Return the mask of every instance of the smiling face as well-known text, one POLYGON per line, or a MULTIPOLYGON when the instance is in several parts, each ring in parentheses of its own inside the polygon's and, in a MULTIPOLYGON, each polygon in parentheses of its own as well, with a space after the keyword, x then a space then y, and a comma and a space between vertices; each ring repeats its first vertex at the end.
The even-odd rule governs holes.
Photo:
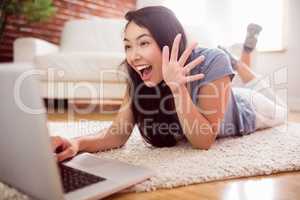
POLYGON ((148 87, 154 87, 163 80, 162 71, 162 55, 161 50, 149 31, 145 28, 139 26, 133 22, 130 22, 127 27, 125 31, 124 42, 124 46, 126 55, 126 59, 128 63, 139 75, 144 82, 148 87))

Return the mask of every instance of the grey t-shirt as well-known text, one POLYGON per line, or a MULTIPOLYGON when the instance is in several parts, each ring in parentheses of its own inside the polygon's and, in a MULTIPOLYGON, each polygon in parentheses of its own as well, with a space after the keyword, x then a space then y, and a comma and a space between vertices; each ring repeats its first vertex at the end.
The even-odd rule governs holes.
MULTIPOLYGON (((232 80, 235 74, 232 68, 229 58, 222 50, 216 49, 197 48, 192 52, 191 57, 192 60, 201 55, 205 55, 205 60, 200 64, 191 70, 191 75, 202 73, 206 76, 203 79, 196 81, 190 83, 190 87, 192 100, 195 105, 199 100, 200 102, 202 97, 198 98, 199 89, 203 86, 213 81, 221 78, 225 76, 230 76, 231 80, 232 80)), ((235 135, 245 135, 255 131, 255 112, 246 98, 242 96, 232 88, 230 93, 227 107, 224 114, 224 119, 221 124, 220 131, 218 137, 230 136, 235 135)))

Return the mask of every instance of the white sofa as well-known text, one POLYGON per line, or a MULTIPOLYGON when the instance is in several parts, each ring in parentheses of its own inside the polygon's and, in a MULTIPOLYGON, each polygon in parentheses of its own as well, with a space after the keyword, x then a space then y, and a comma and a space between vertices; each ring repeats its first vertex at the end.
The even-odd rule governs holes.
MULTIPOLYGON (((14 43, 14 62, 30 62, 44 74, 41 78, 42 94, 44 98, 52 99, 87 100, 105 101, 114 102, 112 101, 121 102, 126 88, 125 79, 126 74, 124 70, 120 69, 119 64, 124 60, 125 56, 123 49, 122 35, 126 21, 121 19, 96 18, 87 20, 82 19, 69 21, 65 25, 61 37, 60 45, 58 46, 42 40, 34 38, 19 38, 14 43)), ((200 46, 210 47, 214 47, 215 45, 208 31, 202 27, 185 26, 189 41, 198 41, 200 46)))

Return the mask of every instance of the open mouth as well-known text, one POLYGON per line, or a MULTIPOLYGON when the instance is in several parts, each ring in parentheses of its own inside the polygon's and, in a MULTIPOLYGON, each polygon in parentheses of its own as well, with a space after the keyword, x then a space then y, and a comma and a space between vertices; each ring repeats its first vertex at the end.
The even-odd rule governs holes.
POLYGON ((137 66, 137 69, 140 73, 142 80, 146 80, 150 78, 151 77, 152 67, 151 65, 144 65, 140 66, 137 66))

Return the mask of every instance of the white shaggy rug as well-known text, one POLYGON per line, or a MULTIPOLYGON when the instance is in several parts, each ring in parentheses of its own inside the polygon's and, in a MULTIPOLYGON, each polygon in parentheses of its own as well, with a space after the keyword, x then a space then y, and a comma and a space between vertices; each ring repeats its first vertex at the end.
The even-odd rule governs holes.
MULTIPOLYGON (((193 149, 188 143, 182 143, 175 147, 169 148, 154 148, 144 143, 136 127, 134 132, 124 147, 118 149, 97 153, 98 157, 111 158, 136 165, 145 166, 155 171, 157 175, 150 179, 133 187, 129 191, 139 192, 156 190, 162 188, 172 188, 197 183, 219 180, 260 175, 267 175, 280 172, 300 170, 300 124, 294 123, 289 124, 256 132, 247 136, 219 139, 216 142, 209 151, 205 151, 193 149)), ((82 121, 75 123, 49 123, 49 127, 52 134, 58 133, 66 137, 72 137, 94 133, 105 127, 109 126, 110 122, 82 121)), ((9 196, 15 199, 21 199, 25 196, 20 196, 17 192, 0 183, 0 199, 4 199, 9 196)))

